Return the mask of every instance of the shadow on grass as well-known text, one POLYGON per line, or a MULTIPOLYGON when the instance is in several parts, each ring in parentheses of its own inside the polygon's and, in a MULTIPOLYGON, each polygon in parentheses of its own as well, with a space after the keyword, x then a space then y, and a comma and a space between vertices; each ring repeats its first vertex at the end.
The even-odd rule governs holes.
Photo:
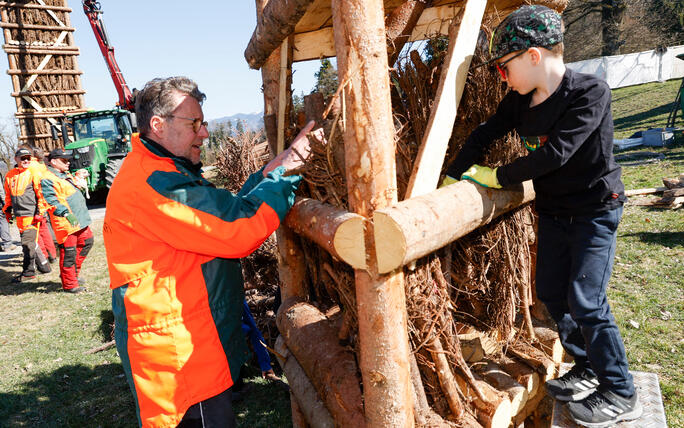
POLYGON ((277 383, 264 381, 261 377, 261 372, 256 368, 249 366, 243 366, 242 371, 248 390, 243 400, 233 403, 234 410, 239 427, 252 428, 288 427, 292 426, 290 396, 287 390, 277 383))
POLYGON ((642 125, 644 126, 653 124, 653 119, 658 116, 669 114, 672 108, 672 101, 665 104, 636 114, 635 114, 622 117, 614 120, 614 127, 616 131, 623 129, 640 129, 642 125))
POLYGON ((0 280, 6 285, 0 288, 0 296, 19 295, 29 293, 49 293, 62 292, 62 286, 60 280, 50 281, 41 281, 41 277, 39 276, 35 279, 17 284, 12 284, 11 281, 16 274, 12 275, 5 274, 0 280))
POLYGON ((137 427, 137 419, 131 393, 126 382, 121 364, 104 364, 92 368, 82 365, 68 365, 46 374, 39 374, 24 384, 17 385, 13 391, 0 393, 0 427, 14 427, 18 426, 35 427, 137 427))
MULTIPOLYGON (((684 232, 640 232, 636 233, 627 233, 620 236, 629 237, 635 237, 644 243, 655 244, 670 247, 668 248, 680 247, 684 247, 684 232)), ((658 211, 654 209, 653 211, 658 211)))
POLYGON ((99 330, 102 336, 103 342, 108 342, 114 339, 114 316, 112 310, 101 310, 100 313, 101 324, 100 325, 99 330))

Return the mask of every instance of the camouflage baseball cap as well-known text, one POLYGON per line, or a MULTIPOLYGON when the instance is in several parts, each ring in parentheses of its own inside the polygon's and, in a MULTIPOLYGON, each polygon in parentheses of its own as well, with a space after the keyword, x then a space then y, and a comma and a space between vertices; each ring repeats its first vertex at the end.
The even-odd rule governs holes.
POLYGON ((561 15, 555 11, 547 7, 539 5, 526 5, 519 8, 510 14, 497 26, 492 35, 489 48, 492 60, 498 59, 512 52, 523 50, 533 47, 543 47, 547 48, 563 41, 563 32, 561 15))

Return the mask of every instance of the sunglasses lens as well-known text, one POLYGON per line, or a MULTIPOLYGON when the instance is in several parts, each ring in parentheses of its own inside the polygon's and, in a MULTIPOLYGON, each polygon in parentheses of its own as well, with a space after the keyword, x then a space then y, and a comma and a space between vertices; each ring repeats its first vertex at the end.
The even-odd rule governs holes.
POLYGON ((500 74, 502 78, 503 79, 505 80, 507 78, 506 73, 507 72, 498 65, 500 64, 496 64, 496 67, 500 74))

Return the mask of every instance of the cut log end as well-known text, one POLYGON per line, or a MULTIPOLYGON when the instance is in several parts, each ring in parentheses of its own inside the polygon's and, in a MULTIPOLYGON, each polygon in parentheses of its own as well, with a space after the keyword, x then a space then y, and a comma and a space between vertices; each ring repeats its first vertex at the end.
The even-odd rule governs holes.
POLYGON ((403 232, 398 224, 388 214, 375 211, 373 219, 377 261, 379 273, 387 273, 403 266, 407 248, 406 240, 403 232))
POLYGON ((366 269, 366 263, 365 256, 366 252, 364 238, 364 219, 361 217, 349 219, 339 226, 333 238, 333 246, 338 255, 347 263, 355 269, 366 269))

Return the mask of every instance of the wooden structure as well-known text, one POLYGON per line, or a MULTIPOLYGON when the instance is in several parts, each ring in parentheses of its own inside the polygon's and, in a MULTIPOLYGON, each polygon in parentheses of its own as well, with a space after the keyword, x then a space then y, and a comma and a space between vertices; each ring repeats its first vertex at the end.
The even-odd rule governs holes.
POLYGON ((50 126, 57 123, 56 118, 65 114, 84 112, 84 91, 81 86, 77 58, 79 51, 74 42, 73 33, 75 29, 71 27, 69 15, 71 11, 65 0, 32 0, 30 1, 0 1, 0 11, 5 42, 3 48, 8 56, 9 70, 14 90, 11 95, 15 98, 20 129, 20 142, 47 149, 52 148, 50 126))
MULTIPOLYGON (((291 63, 336 55, 342 111, 345 168, 350 213, 314 200, 299 200, 278 232, 280 275, 283 303, 278 313, 278 326, 284 338, 278 345, 288 377, 304 373, 312 382, 298 382, 298 389, 293 388, 293 419, 298 424, 329 426, 331 416, 337 426, 397 427, 418 424, 449 425, 429 409, 408 341, 403 267, 534 198, 531 182, 514 189, 492 190, 463 182, 436 191, 439 173, 483 18, 495 23, 524 2, 511 0, 384 0, 257 0, 257 26, 244 54, 249 66, 262 71, 267 137, 277 151, 284 147, 291 106, 291 63), (448 35, 450 41, 438 93, 404 201, 398 202, 395 162, 395 147, 388 70, 406 41, 425 39, 436 34, 448 35), (301 234, 354 268, 358 320, 359 380, 353 358, 340 357, 341 364, 330 364, 329 353, 343 354, 333 329, 323 328, 328 318, 306 302, 308 295, 303 283, 305 263, 294 234, 301 234), (311 420, 308 416, 320 411, 321 401, 329 411, 311 420), (362 408, 358 399, 357 384, 362 384, 362 408), (303 336, 314 346, 300 346, 303 336), (316 400, 306 400, 314 387, 316 400)), ((555 373, 555 362, 538 349, 509 349, 510 356, 526 359, 527 365, 512 360, 502 368, 489 360, 476 378, 452 371, 438 339, 430 347, 440 383, 448 398, 451 413, 464 426, 519 426, 545 394, 539 383, 555 373), (464 411, 459 392, 473 401, 476 415, 464 411)), ((566 6, 566 0, 541 2, 560 11, 566 6)), ((479 360, 487 357, 481 349, 479 360)))

